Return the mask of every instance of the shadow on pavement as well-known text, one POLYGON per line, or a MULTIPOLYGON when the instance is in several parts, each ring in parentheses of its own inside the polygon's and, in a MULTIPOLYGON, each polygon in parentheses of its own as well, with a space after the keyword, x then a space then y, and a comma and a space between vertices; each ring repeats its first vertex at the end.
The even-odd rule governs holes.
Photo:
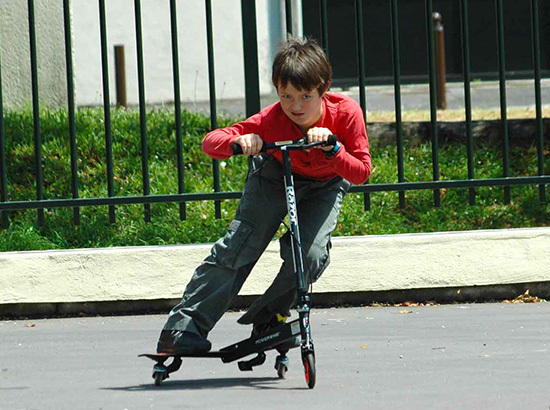
POLYGON ((308 390, 307 384, 302 387, 295 387, 285 388, 280 378, 276 377, 264 377, 252 378, 248 377, 246 378, 216 378, 185 380, 166 380, 162 382, 161 386, 155 386, 152 380, 150 384, 143 384, 136 386, 101 388, 99 390, 124 391, 132 392, 139 391, 164 390, 192 390, 219 389, 237 387, 250 387, 258 389, 273 389, 296 390, 308 390))

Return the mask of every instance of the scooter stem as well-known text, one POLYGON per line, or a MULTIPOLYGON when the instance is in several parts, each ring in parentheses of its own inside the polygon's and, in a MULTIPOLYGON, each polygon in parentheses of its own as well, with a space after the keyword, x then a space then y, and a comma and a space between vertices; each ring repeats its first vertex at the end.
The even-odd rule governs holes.
POLYGON ((291 235, 291 247, 298 288, 298 298, 297 309, 300 319, 300 327, 302 339, 302 352, 314 351, 311 336, 309 319, 310 309, 310 298, 308 292, 308 284, 306 283, 303 260, 304 256, 302 251, 298 219, 295 190, 291 167, 290 154, 285 146, 281 147, 287 206, 289 218, 291 235))

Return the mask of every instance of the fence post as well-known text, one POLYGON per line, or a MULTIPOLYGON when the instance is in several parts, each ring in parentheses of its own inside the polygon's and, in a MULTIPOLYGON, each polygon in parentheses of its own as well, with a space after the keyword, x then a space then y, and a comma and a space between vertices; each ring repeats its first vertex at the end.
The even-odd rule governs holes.
POLYGON ((446 76, 445 51, 444 28, 442 22, 442 17, 440 13, 434 11, 433 18, 435 45, 436 75, 437 109, 446 109, 446 76))
POLYGON ((254 0, 241 0, 242 29, 243 43, 245 78, 245 98, 246 116, 248 117, 259 112, 261 108, 261 104, 259 84, 259 71, 258 54, 257 31, 256 6, 254 0))
POLYGON ((116 96, 117 106, 121 106, 127 108, 126 78, 125 71, 125 52, 124 45, 115 45, 114 48, 115 57, 116 87, 116 96))

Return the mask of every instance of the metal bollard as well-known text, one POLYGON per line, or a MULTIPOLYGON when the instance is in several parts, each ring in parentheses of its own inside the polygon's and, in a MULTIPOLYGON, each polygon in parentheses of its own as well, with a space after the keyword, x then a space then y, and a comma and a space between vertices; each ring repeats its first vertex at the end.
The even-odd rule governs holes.
POLYGON ((444 28, 442 22, 442 17, 440 13, 434 11, 433 16, 434 33, 435 47, 436 82, 437 102, 437 109, 446 109, 446 74, 445 51, 444 28))
POLYGON ((121 106, 127 108, 126 78, 125 73, 125 53, 123 45, 114 45, 115 59, 116 85, 116 96, 117 106, 121 106))

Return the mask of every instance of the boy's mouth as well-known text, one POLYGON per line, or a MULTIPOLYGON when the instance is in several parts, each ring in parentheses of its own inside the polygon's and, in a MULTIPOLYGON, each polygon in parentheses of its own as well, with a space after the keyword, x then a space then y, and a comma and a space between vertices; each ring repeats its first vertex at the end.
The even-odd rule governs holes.
POLYGON ((292 112, 292 115, 296 117, 301 117, 305 115, 304 113, 299 113, 301 112, 295 113, 297 112, 292 112))

